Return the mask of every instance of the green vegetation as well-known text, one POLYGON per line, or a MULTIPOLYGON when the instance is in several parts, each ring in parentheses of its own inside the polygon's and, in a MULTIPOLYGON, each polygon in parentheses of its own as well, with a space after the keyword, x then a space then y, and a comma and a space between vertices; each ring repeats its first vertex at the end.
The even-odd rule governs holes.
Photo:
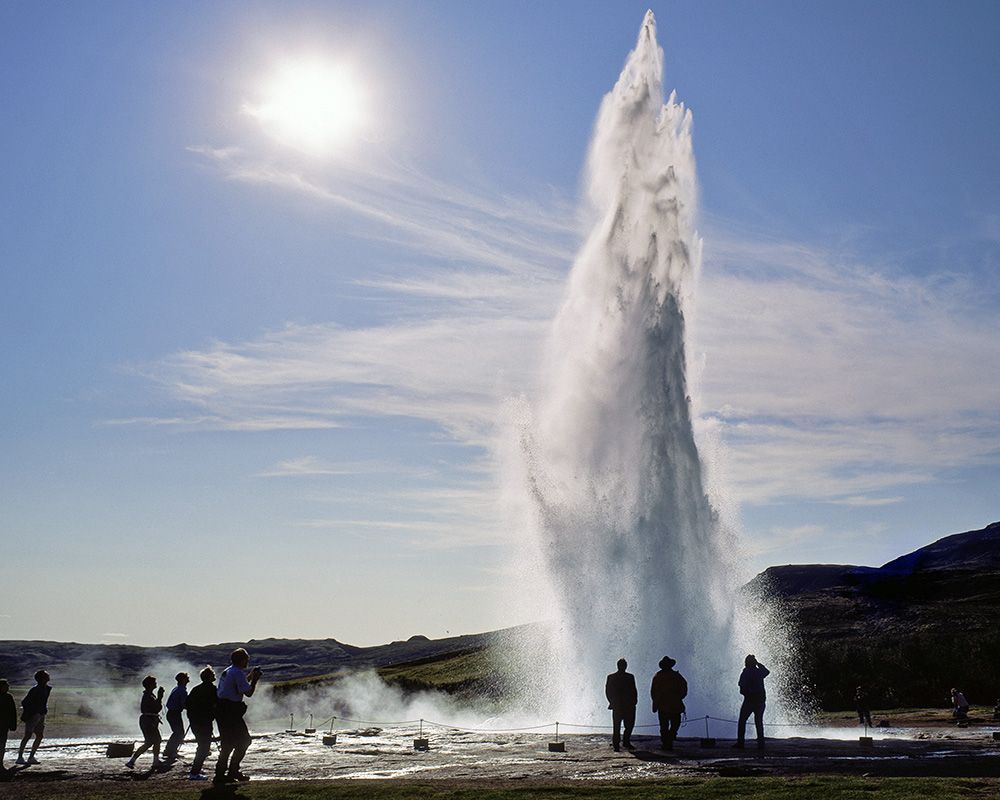
MULTIPOLYGON (((441 691, 462 697, 488 698, 499 699, 503 694, 505 683, 502 677, 496 673, 492 647, 462 651, 439 657, 433 657, 377 668, 376 673, 387 683, 408 692, 428 690, 441 691)), ((272 685, 272 691, 279 696, 303 690, 322 688, 333 685, 348 675, 350 670, 341 670, 332 673, 294 680, 277 682, 272 685)))
MULTIPOLYGON (((367 798, 434 800, 509 800, 529 796, 546 800, 633 800, 640 798, 663 800, 720 800, 727 798, 746 800, 857 800, 874 797, 884 800, 904 800, 932 797, 936 800, 973 800, 996 797, 1000 790, 1000 779, 908 778, 880 778, 816 776, 812 777, 708 778, 687 777, 646 782, 573 782, 485 785, 468 782, 413 783, 394 781, 327 781, 254 783, 239 788, 237 793, 206 791, 203 797, 245 798, 249 800, 360 800, 367 798)), ((144 800, 166 800, 193 796, 192 788, 182 782, 167 784, 155 782, 65 782, 31 783, 23 782, 0 784, 0 798, 18 798, 22 800, 46 800, 50 798, 71 797, 75 800, 102 800, 106 798, 140 797, 144 800)))

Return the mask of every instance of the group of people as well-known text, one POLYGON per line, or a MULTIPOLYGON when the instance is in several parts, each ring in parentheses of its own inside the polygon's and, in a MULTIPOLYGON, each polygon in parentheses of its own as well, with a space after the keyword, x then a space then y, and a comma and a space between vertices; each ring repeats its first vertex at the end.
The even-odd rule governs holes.
MULTIPOLYGON (((16 761, 17 765, 33 765, 39 763, 35 755, 43 738, 48 699, 51 690, 49 673, 44 670, 39 670, 34 675, 35 685, 28 690, 21 702, 21 720, 24 724, 24 732, 20 745, 16 761), (32 744, 27 759, 23 756, 29 740, 32 744)), ((0 678, 0 774, 6 774, 7 770, 4 760, 9 733, 18 730, 18 714, 8 681, 0 678)))
MULTIPOLYGON (((681 724, 681 718, 686 710, 684 703, 688 690, 687 680, 674 668, 677 661, 665 655, 658 664, 659 670, 652 678, 650 692, 653 713, 658 715, 662 750, 671 750, 681 724)), ((617 662, 617 671, 607 676, 605 692, 612 715, 612 748, 619 752, 622 745, 632 750, 631 737, 635 724, 638 695, 634 674, 627 672, 628 662, 623 658, 617 662)), ((766 702, 765 680, 770 671, 751 654, 746 656, 744 668, 739 679, 739 690, 743 698, 739 714, 736 748, 745 748, 745 728, 750 716, 754 717, 758 748, 764 748, 763 716, 766 702)))
POLYGON ((162 742, 160 727, 165 689, 157 686, 156 676, 148 675, 142 680, 143 692, 140 701, 139 727, 143 735, 143 743, 126 763, 127 768, 134 769, 138 758, 149 749, 153 751, 152 769, 157 769, 176 760, 179 748, 185 738, 184 713, 197 745, 188 778, 192 780, 208 780, 201 770, 211 750, 215 724, 219 733, 219 753, 213 781, 216 785, 246 781, 249 777, 240 771, 240 766, 252 740, 244 718, 247 709, 245 698, 253 696, 262 673, 259 667, 249 668, 249 654, 243 647, 231 652, 231 664, 222 673, 217 686, 215 671, 209 666, 199 672, 201 683, 188 692, 189 676, 185 671, 175 675, 176 685, 166 700, 166 719, 171 731, 161 758, 160 750, 162 742))

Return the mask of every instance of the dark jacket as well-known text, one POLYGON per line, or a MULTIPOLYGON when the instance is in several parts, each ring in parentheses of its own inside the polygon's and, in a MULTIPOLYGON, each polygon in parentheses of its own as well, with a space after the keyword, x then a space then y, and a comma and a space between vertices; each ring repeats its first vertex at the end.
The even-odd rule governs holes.
POLYGON ((216 718, 217 692, 215 684, 210 682, 202 682, 189 692, 187 699, 187 712, 189 721, 193 724, 211 723, 216 718))
POLYGON ((141 714, 158 714, 162 708, 162 700, 158 697, 150 690, 145 690, 141 696, 140 707, 141 714))
POLYGON ((22 719, 26 720, 33 716, 41 714, 47 714, 47 701, 52 687, 48 685, 34 685, 27 693, 21 702, 22 712, 22 719))
POLYGON ((8 692, 0 696, 0 730, 13 731, 18 727, 18 722, 16 706, 12 695, 8 692))
POLYGON ((664 669, 657 672, 652 679, 650 692, 653 712, 662 712, 670 714, 680 714, 686 710, 683 701, 687 694, 688 690, 687 682, 680 673, 672 669, 664 669))
POLYGON ((769 674, 769 670, 761 664, 757 664, 753 667, 745 667, 742 672, 739 681, 739 686, 740 692, 748 701, 761 702, 766 699, 766 693, 764 684, 764 680, 769 674))
POLYGON ((626 672, 615 672, 607 676, 605 692, 609 704, 608 708, 615 710, 625 710, 634 709, 637 704, 638 698, 634 675, 626 672))

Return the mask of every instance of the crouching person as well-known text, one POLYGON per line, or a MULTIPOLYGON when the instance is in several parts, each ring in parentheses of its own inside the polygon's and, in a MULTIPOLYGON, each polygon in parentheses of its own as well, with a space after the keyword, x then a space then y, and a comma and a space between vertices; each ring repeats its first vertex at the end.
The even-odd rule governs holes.
POLYGON ((207 780, 202 771, 203 765, 210 752, 213 735, 213 724, 216 716, 217 692, 215 681, 216 676, 212 667, 208 666, 200 672, 201 683, 190 691, 187 697, 187 713, 191 731, 197 741, 197 748, 189 776, 190 780, 207 780))
POLYGON ((251 742, 251 738, 244 718, 247 708, 243 698, 252 696, 262 673, 258 666, 248 672, 249 656, 245 649, 239 648, 231 653, 231 665, 223 671, 218 685, 216 715, 220 737, 220 752, 213 782, 219 784, 249 780, 248 776, 239 771, 240 765, 251 742))

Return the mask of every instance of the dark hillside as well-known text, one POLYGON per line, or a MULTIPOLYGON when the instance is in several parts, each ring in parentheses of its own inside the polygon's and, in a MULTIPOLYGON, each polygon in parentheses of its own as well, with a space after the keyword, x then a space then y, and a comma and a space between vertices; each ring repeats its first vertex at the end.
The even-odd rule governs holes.
POLYGON ((949 536, 877 568, 842 565, 790 565, 766 569, 750 586, 765 586, 779 599, 799 638, 801 677, 822 708, 834 709, 850 708, 855 686, 862 684, 872 688, 877 706, 944 706, 952 686, 960 687, 973 703, 992 704, 1000 694, 1000 522, 982 529, 949 536))

